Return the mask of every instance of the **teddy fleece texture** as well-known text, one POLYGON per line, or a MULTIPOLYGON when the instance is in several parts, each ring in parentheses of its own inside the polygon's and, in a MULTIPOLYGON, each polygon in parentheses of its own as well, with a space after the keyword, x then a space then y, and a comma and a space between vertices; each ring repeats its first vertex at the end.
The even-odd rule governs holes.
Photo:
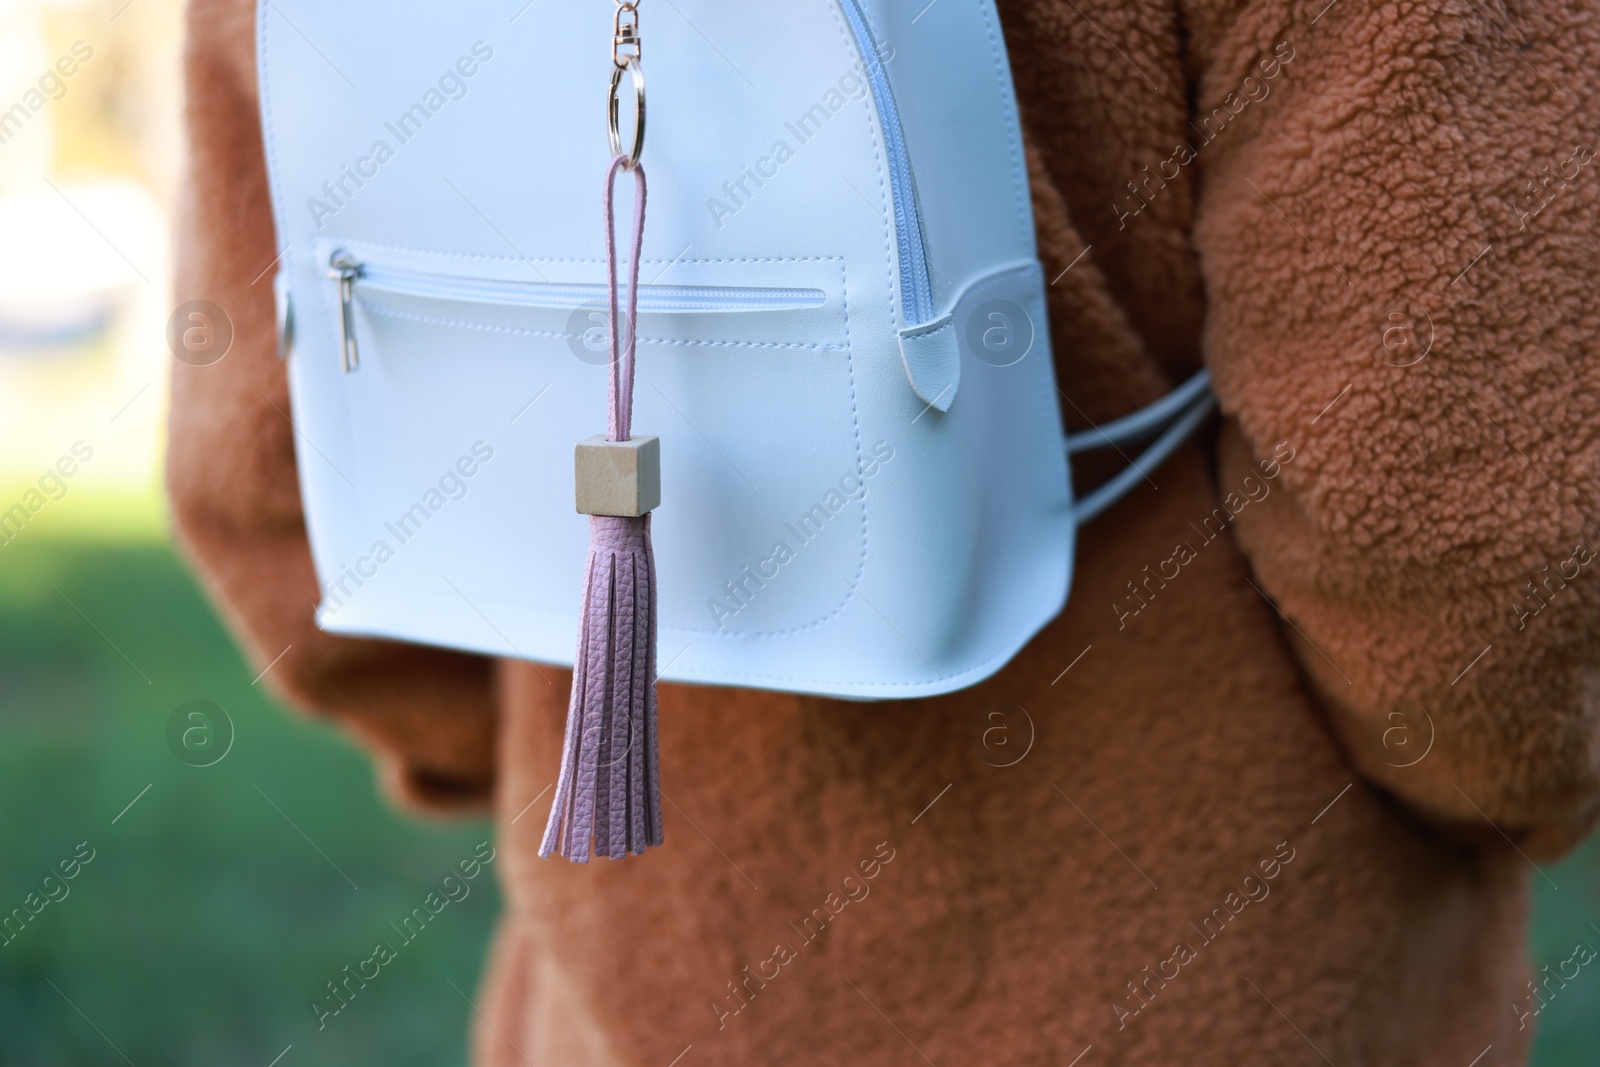
MULTIPOLYGON (((940 699, 867 705, 736 690, 662 686, 660 724, 667 847, 624 862, 577 866, 535 858, 561 745, 569 675, 549 667, 322 634, 294 472, 294 436, 263 270, 277 256, 261 156, 249 0, 192 0, 188 26, 189 185, 177 298, 216 300, 234 317, 235 349, 213 367, 175 366, 168 475, 177 529, 216 601, 259 664, 293 646, 267 677, 289 700, 340 722, 369 745, 399 797, 432 809, 493 805, 508 903, 474 1016, 477 1065, 1222 1064, 1454 1065, 1523 1063, 1534 1024, 1524 949, 1530 879, 1587 833, 1600 809, 1597 666, 1600 661, 1600 367, 1596 347, 1600 17, 1548 1, 1000 0, 1029 155, 1062 410, 1075 430, 1149 402, 1203 363, 1212 369, 1224 417, 1082 534, 1075 590, 1066 612, 990 682, 940 699)), ((1111 469, 1080 463, 1080 490, 1111 469)))

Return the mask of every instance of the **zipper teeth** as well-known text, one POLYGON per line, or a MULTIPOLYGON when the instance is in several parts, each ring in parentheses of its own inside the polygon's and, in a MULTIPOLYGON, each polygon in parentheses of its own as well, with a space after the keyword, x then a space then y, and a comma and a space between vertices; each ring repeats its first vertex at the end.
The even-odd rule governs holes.
POLYGON ((935 309, 920 208, 903 130, 891 87, 879 56, 876 40, 858 0, 838 0, 852 29, 883 128, 892 191, 898 249, 902 280, 904 312, 908 325, 919 325, 932 319, 935 309))
MULTIPOLYGON (((608 298, 608 286, 596 283, 554 283, 450 277, 362 265, 357 282, 360 287, 399 294, 521 306, 568 307, 608 298)), ((826 303, 826 294, 820 289, 788 288, 640 285, 639 302, 640 311, 780 310, 819 307, 826 303)))

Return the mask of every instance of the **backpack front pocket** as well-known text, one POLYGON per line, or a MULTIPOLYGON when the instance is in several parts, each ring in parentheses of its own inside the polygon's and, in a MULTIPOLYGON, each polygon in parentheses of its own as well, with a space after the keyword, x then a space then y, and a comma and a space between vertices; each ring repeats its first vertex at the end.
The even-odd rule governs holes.
MULTIPOLYGON (((357 468, 348 475, 356 489, 363 532, 346 535, 346 553, 388 557, 360 568, 363 584, 325 593, 321 619, 329 628, 371 630, 378 606, 425 598, 472 608, 454 615, 483 630, 470 640, 530 656, 570 655, 570 648, 547 649, 548 617, 567 617, 577 597, 587 539, 587 521, 574 510, 572 449, 578 440, 605 429, 608 307, 602 264, 452 257, 331 242, 321 253, 329 274, 323 293, 350 370, 338 374, 357 468)), ((639 301, 634 430, 662 438, 664 494, 653 521, 657 552, 674 563, 660 574, 662 631, 714 639, 775 634, 820 624, 846 600, 866 558, 866 493, 862 470, 877 463, 859 436, 843 260, 817 257, 790 260, 644 262, 639 301)))

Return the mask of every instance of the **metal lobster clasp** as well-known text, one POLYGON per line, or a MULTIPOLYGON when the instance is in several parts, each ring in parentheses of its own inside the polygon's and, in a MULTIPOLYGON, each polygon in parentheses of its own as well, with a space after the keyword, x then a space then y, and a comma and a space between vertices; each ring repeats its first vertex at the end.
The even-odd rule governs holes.
POLYGON ((639 34, 637 0, 626 0, 619 4, 614 18, 613 61, 618 68, 624 67, 629 60, 642 60, 642 41, 639 34))

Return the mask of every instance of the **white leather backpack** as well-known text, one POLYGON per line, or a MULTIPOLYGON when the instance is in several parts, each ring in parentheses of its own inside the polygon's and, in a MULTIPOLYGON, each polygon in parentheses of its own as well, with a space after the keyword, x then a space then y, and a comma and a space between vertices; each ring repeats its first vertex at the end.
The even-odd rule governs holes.
MULTIPOLYGON (((648 16, 649 209, 638 294, 635 430, 660 437, 662 503, 652 516, 658 586, 660 678, 866 698, 922 697, 968 686, 998 670, 1065 604, 1078 524, 1140 479, 1136 468, 1075 505, 1065 451, 1161 435, 1141 462, 1146 471, 1208 412, 1203 376, 1144 412, 1064 442, 1016 104, 994 0, 639 1, 648 16)), ((611 72, 612 4, 598 0, 534 0, 464 6, 401 0, 261 0, 258 33, 261 112, 281 257, 278 285, 306 518, 322 591, 323 628, 571 665, 589 525, 574 509, 573 443, 605 426, 607 288, 599 184, 610 160, 601 96, 611 72)))

